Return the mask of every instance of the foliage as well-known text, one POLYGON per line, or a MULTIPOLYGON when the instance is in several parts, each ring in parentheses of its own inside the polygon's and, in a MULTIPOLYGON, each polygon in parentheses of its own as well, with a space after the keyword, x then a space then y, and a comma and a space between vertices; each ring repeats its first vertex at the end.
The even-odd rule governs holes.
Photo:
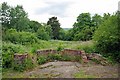
POLYGON ((38 64, 41 64, 39 65, 46 63, 48 61, 46 56, 39 56, 37 59, 38 64))
POLYGON ((38 29, 37 33, 36 33, 38 38, 44 40, 49 40, 50 38, 49 34, 47 33, 43 27, 42 27, 38 29))
POLYGON ((62 54, 61 56, 61 60, 64 61, 73 61, 75 59, 73 57, 75 56, 71 56, 67 54, 62 54))
POLYGON ((118 22, 117 15, 113 15, 108 19, 104 22, 104 23, 100 25, 98 29, 96 30, 94 35, 93 38, 94 42, 95 40, 96 48, 97 50, 102 53, 107 53, 105 54, 103 55, 107 55, 106 54, 108 55, 109 55, 113 56, 117 61, 120 57, 119 53, 120 47, 120 39, 118 29, 118 22), (111 54, 107 54, 108 53, 113 53, 111 54))
POLYGON ((19 32, 18 32, 14 29, 8 29, 6 32, 5 40, 8 41, 12 41, 10 42, 14 43, 18 44, 16 43, 21 44, 33 43, 37 42, 37 36, 36 38, 35 34, 28 32, 23 32, 25 31, 19 32))
POLYGON ((24 10, 22 6, 18 5, 16 7, 12 7, 8 5, 6 4, 8 3, 3 2, 2 5, 2 9, 0 10, 2 17, 1 19, 3 27, 7 29, 13 28, 17 30, 18 31, 27 31, 29 27, 29 20, 27 14, 24 10))
POLYGON ((84 45, 82 44, 76 47, 78 48, 76 49, 83 50, 87 53, 99 52, 96 50, 96 49, 94 44, 85 45, 84 43, 84 45))
POLYGON ((47 25, 50 25, 53 33, 52 32, 53 38, 54 39, 58 39, 59 33, 60 28, 61 30, 60 25, 60 24, 58 20, 57 21, 57 17, 53 17, 49 18, 49 19, 47 23, 47 25))
POLYGON ((64 49, 60 44, 57 48, 57 51, 60 51, 64 49))
POLYGON ((7 28, 10 22, 10 11, 11 9, 9 5, 8 6, 6 2, 3 2, 1 6, 2 6, 0 10, 1 16, 0 20, 3 27, 7 28))
POLYGON ((81 60, 82 60, 80 56, 74 56, 67 54, 62 54, 56 53, 54 54, 42 55, 37 58, 38 65, 39 63, 40 65, 45 63, 49 61, 55 61, 53 60, 64 61, 76 61, 81 62, 81 60))
POLYGON ((37 32, 38 29, 42 26, 39 22, 35 21, 29 21, 29 27, 30 25, 29 32, 33 32, 33 33, 37 32))
POLYGON ((57 60, 61 60, 61 54, 54 53, 56 54, 49 54, 47 57, 48 60, 51 61, 57 60))
POLYGON ((25 70, 31 69, 35 66, 30 58, 26 58, 23 62, 22 64, 14 64, 13 67, 14 70, 22 72, 25 70))
POLYGON ((66 40, 66 36, 67 38, 66 33, 68 31, 63 30, 65 29, 60 29, 59 34, 59 38, 57 39, 62 40, 66 40))
POLYGON ((12 44, 13 43, 7 43, 3 42, 2 51, 2 64, 3 68, 11 68, 13 63, 13 57, 14 53, 16 53, 21 52, 19 53, 25 52, 24 46, 12 44))
POLYGON ((96 78, 96 76, 90 75, 86 75, 85 72, 81 71, 79 71, 79 72, 74 74, 73 76, 76 78, 96 78))
POLYGON ((49 35, 50 39, 54 38, 53 37, 53 35, 51 34, 53 34, 51 26, 46 24, 47 23, 42 23, 42 26, 45 30, 48 35, 49 35))
POLYGON ((102 22, 102 17, 100 15, 96 14, 95 15, 91 17, 90 13, 81 13, 77 18, 77 22, 75 22, 73 26, 74 26, 73 29, 69 30, 69 34, 70 38, 67 40, 72 40, 79 41, 77 40, 83 41, 87 41, 92 39, 92 36, 94 32, 98 27, 98 24, 99 26, 102 22))

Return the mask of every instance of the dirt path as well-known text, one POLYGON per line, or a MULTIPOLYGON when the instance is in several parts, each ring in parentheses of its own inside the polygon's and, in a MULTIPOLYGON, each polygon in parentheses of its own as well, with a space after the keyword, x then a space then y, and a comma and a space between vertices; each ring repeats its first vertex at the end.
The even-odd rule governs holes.
POLYGON ((74 75, 76 73, 81 72, 79 71, 84 71, 85 75, 90 75, 95 76, 101 78, 117 78, 118 76, 118 70, 117 66, 108 66, 96 65, 92 64, 91 66, 91 64, 87 65, 81 65, 80 63, 76 62, 65 62, 59 61, 57 62, 50 62, 42 65, 37 68, 33 71, 32 71, 25 73, 26 76, 33 77, 48 78, 74 78, 73 74, 74 75))

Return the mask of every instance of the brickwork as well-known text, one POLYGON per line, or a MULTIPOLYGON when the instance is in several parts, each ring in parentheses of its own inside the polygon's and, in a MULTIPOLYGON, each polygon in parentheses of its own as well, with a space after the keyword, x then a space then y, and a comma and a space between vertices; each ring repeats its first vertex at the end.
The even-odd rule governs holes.
POLYGON ((28 54, 20 54, 16 53, 15 55, 14 53, 14 58, 15 64, 19 64, 23 63, 23 62, 28 56, 28 54))
MULTIPOLYGON (((64 54, 62 55, 66 54, 72 56, 77 56, 81 57, 83 62, 88 62, 88 60, 85 52, 80 50, 79 50, 65 49, 61 51, 59 51, 50 49, 48 50, 37 50, 36 52, 37 56, 43 55, 54 54, 59 53, 60 54, 64 54)), ((17 64, 19 63, 19 64, 23 63, 24 60, 30 56, 27 54, 14 54, 14 59, 17 64)), ((31 59, 32 59, 32 58, 31 57, 31 59)))
POLYGON ((80 56, 82 58, 83 62, 88 62, 87 56, 86 55, 84 51, 79 50, 65 49, 61 51, 57 52, 59 51, 53 50, 49 49, 51 50, 39 50, 36 52, 38 56, 39 55, 45 55, 53 53, 52 54, 58 53, 61 54, 65 55, 63 54, 66 54, 72 56, 80 56))
POLYGON ((37 55, 43 55, 46 54, 44 55, 49 54, 53 54, 57 53, 57 50, 53 50, 52 49, 48 50, 38 50, 36 51, 37 55))

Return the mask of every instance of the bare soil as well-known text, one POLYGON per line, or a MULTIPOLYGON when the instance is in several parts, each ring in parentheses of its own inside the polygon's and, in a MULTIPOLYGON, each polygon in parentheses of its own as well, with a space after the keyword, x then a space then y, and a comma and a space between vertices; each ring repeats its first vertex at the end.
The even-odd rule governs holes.
POLYGON ((74 74, 79 73, 80 71, 84 72, 84 74, 80 73, 83 75, 88 75, 95 76, 97 78, 118 78, 118 65, 113 65, 115 66, 109 65, 110 66, 105 66, 98 64, 96 64, 92 62, 87 64, 83 64, 76 62, 58 61, 54 61, 56 62, 49 62, 42 65, 40 65, 34 69, 32 70, 19 73, 15 72, 12 73, 11 71, 4 74, 3 77, 3 78, 7 77, 8 78, 75 78, 74 74))
POLYGON ((98 78, 118 78, 118 67, 117 65, 111 66, 113 65, 109 66, 111 65, 107 66, 104 66, 96 64, 81 64, 77 62, 73 62, 59 61, 54 61, 56 62, 51 62, 41 65, 37 67, 33 70, 24 72, 23 73, 18 75, 19 74, 12 73, 8 73, 7 76, 11 77, 18 76, 16 77, 32 78, 74 78, 73 74, 74 75, 76 73, 81 72, 79 71, 84 71, 85 75, 89 75, 96 76, 98 78))

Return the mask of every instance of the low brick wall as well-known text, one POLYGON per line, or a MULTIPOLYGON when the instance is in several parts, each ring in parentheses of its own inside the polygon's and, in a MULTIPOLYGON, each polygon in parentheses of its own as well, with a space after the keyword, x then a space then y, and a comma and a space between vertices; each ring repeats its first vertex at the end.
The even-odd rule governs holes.
POLYGON ((80 56, 82 58, 83 62, 88 62, 87 56, 86 55, 84 51, 79 50, 65 49, 61 51, 53 50, 49 49, 51 50, 37 50, 36 52, 38 56, 42 55, 53 54, 57 53, 65 55, 63 54, 66 54, 72 56, 80 56))
POLYGON ((15 55, 14 53, 14 58, 15 64, 22 64, 24 60, 28 57, 28 54, 20 54, 16 53, 15 55))
MULTIPOLYGON (((88 62, 88 58, 87 60, 88 55, 85 55, 87 54, 83 51, 79 50, 65 49, 61 51, 59 51, 50 49, 48 50, 37 50, 36 52, 37 56, 43 55, 54 54, 59 53, 60 54, 64 54, 62 55, 66 54, 72 56, 78 56, 82 58, 83 62, 88 62)), ((14 58, 15 64, 22 64, 25 59, 31 56, 27 55, 29 54, 20 54, 16 53, 15 55, 14 53, 14 58)), ((32 58, 31 57, 31 59, 32 59, 32 58)))
POLYGON ((75 55, 81 55, 82 54, 80 50, 76 50, 68 49, 63 49, 65 50, 61 51, 62 54, 66 54, 75 55))
POLYGON ((37 55, 44 55, 49 54, 53 54, 57 53, 57 50, 53 50, 52 49, 48 50, 38 50, 36 51, 37 55))

